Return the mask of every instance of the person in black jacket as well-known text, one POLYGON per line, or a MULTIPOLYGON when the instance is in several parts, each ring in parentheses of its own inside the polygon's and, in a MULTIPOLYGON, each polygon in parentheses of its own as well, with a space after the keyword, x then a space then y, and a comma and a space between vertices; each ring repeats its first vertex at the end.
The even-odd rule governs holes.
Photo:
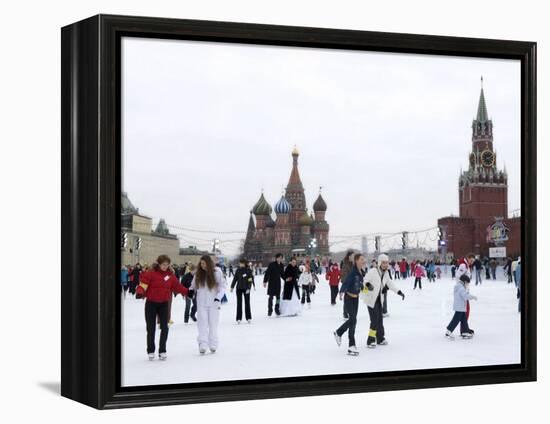
POLYGON ((362 254, 359 253, 354 255, 354 265, 351 271, 347 276, 340 289, 340 299, 344 298, 345 309, 348 314, 348 319, 333 333, 338 346, 340 346, 343 334, 347 331, 349 340, 348 354, 355 356, 359 354, 356 346, 355 335, 359 302, 359 295, 363 287, 363 272, 366 264, 366 260, 362 254))
MULTIPOLYGON (((185 304, 184 323, 188 323, 190 317, 193 321, 197 321, 196 316, 197 307, 196 306, 196 300, 194 296, 184 296, 185 304)), ((186 265, 185 274, 181 278, 181 284, 189 290, 195 273, 196 268, 194 264, 186 265)))
POLYGON ((142 271, 142 267, 140 263, 138 261, 134 267, 132 271, 132 280, 130 284, 129 285, 129 292, 133 295, 135 295, 137 286, 140 284, 140 275, 142 271))
POLYGON ((293 290, 295 290, 299 299, 300 295, 298 287, 299 271, 297 264, 297 261, 295 257, 293 257, 290 262, 287 266, 284 272, 283 277, 284 278, 283 297, 284 300, 291 300, 293 290))
POLYGON ((236 320, 239 325, 242 320, 242 301, 244 296, 245 306, 245 317, 248 323, 250 323, 252 318, 250 304, 250 292, 253 286, 255 290, 254 276, 252 270, 247 266, 247 262, 243 257, 239 262, 239 267, 235 273, 230 290, 232 293, 236 285, 237 307, 236 320))
POLYGON ((281 279, 283 279, 284 270, 283 261, 283 255, 279 252, 275 257, 275 261, 270 263, 264 275, 264 287, 267 287, 268 303, 268 316, 271 316, 273 312, 273 298, 275 298, 275 312, 277 316, 280 315, 280 306, 281 284, 281 279))

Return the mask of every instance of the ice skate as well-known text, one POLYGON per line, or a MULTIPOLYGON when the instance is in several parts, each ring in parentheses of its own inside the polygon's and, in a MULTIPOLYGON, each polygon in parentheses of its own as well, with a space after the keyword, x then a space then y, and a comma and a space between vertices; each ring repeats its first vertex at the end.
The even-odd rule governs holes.
POLYGON ((174 323, 174 321, 173 320, 169 320, 168 325, 168 327, 171 327, 174 323))
POLYGON ((367 344, 366 347, 372 349, 376 348, 376 339, 374 337, 370 336, 369 336, 367 340, 367 344))
POLYGON ((447 330, 445 334, 445 337, 450 340, 454 340, 454 337, 451 332, 447 330))
POLYGON ((464 339, 469 339, 473 338, 473 333, 467 332, 463 332, 465 333, 461 333, 461 337, 464 339))
POLYGON ((216 348, 212 348, 211 346, 210 350, 211 354, 217 353, 216 352, 216 348))
POLYGON ((159 353, 159 358, 161 361, 165 361, 167 358, 167 354, 163 352, 164 353, 159 353))
POLYGON ((149 361, 153 361, 155 357, 155 354, 153 353, 149 353, 148 356, 149 361))
POLYGON ((200 355, 204 355, 206 352, 206 348, 204 347, 199 347, 199 351, 200 355))
POLYGON ((334 337, 337 344, 339 347, 341 344, 342 340, 341 336, 338 335, 336 331, 334 332, 333 333, 334 337))
POLYGON ((347 354, 351 356, 357 356, 359 355, 359 351, 357 350, 356 346, 350 346, 348 349, 347 354))
POLYGON ((376 344, 380 345, 388 345, 388 343, 387 339, 384 339, 376 344))
POLYGON ((241 320, 237 320, 236 323, 238 325, 242 324, 241 323, 241 320))
POLYGON ((251 322, 251 319, 248 319, 247 322, 249 324, 251 324, 252 320, 251 322))

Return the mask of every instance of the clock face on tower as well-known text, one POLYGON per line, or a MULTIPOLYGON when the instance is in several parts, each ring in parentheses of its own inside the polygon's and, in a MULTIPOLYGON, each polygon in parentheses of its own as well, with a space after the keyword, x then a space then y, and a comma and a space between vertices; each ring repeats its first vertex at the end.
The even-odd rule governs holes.
POLYGON ((484 167, 491 167, 494 165, 495 157, 493 152, 489 150, 484 150, 481 154, 481 161, 484 167))

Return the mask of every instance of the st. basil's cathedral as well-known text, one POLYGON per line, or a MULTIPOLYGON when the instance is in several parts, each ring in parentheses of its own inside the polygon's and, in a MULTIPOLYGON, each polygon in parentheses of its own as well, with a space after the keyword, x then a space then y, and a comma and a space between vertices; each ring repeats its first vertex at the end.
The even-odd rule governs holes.
POLYGON ((286 260, 293 256, 300 256, 313 255, 328 256, 329 252, 328 236, 329 232, 329 225, 325 219, 327 205, 320 192, 313 206, 313 213, 309 213, 306 204, 306 199, 298 168, 298 161, 299 153, 296 147, 292 150, 292 168, 288 184, 284 193, 275 205, 274 210, 265 198, 263 192, 251 211, 243 252, 244 256, 249 260, 266 264, 272 260, 277 253, 283 254, 286 260), (272 216, 273 209, 276 215, 274 220, 272 216))

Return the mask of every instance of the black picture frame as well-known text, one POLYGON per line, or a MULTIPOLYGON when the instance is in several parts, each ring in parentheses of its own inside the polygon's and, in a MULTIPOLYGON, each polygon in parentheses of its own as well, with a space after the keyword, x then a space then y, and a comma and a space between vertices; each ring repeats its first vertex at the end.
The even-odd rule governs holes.
POLYGON ((318 395, 532 381, 536 380, 536 106, 536 43, 532 42, 466 38, 207 21, 104 15, 98 15, 62 28, 61 37, 62 56, 61 127, 62 161, 62 298, 61 395, 98 409, 318 395), (120 41, 123 36, 258 44, 474 57, 516 59, 521 61, 521 150, 522 274, 523 286, 521 332, 521 364, 509 365, 255 380, 177 385, 122 388, 120 382, 121 357, 120 342, 120 304, 116 281, 119 269, 121 169, 120 122, 120 41))

